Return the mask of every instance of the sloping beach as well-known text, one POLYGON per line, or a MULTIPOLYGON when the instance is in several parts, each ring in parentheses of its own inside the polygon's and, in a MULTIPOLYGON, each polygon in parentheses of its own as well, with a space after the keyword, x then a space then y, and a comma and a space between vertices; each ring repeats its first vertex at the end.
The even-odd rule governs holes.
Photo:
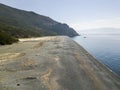
POLYGON ((20 39, 20 42, 10 45, 0 46, 0 90, 120 90, 120 78, 115 75, 111 72, 104 66, 95 59, 85 50, 75 42, 69 38, 65 36, 55 36, 51 37, 34 38, 28 39, 20 39))

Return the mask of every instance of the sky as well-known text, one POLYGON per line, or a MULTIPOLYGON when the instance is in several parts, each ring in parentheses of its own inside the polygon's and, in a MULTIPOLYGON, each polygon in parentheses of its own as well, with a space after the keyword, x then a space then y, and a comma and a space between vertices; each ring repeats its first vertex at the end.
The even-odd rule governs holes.
POLYGON ((120 28, 120 0, 0 0, 0 3, 10 6, 20 9, 29 11, 33 11, 41 15, 43 15, 51 17, 53 19, 62 23, 66 23, 72 27, 76 30, 78 31, 87 29, 102 28, 120 28))

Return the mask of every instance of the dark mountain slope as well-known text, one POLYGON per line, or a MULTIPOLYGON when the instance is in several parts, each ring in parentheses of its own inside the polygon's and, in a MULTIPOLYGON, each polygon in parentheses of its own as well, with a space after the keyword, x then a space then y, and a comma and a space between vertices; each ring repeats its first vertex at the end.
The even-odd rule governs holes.
POLYGON ((45 16, 39 15, 35 13, 30 11, 26 11, 17 9, 1 4, 0 5, 0 32, 6 32, 16 37, 26 37, 43 36, 60 35, 66 35, 71 37, 74 36, 78 35, 75 31, 75 30, 71 28, 66 24, 62 24, 53 20, 50 18, 45 16))

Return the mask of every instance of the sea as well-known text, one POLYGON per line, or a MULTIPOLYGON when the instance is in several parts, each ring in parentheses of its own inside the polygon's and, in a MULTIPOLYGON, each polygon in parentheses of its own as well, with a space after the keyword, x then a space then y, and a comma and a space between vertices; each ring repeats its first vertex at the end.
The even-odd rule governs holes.
POLYGON ((95 58, 100 62, 103 64, 113 72, 120 77, 120 29, 119 31, 107 32, 109 31, 105 32, 93 32, 93 34, 91 30, 91 32, 84 31, 80 32, 80 36, 77 36, 72 39, 77 42, 79 44, 85 49, 95 58))

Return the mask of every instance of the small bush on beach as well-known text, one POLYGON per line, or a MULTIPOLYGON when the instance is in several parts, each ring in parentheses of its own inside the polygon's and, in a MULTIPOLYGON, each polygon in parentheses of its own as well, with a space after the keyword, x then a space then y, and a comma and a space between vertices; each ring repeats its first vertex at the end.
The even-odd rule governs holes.
POLYGON ((18 41, 18 39, 13 37, 9 34, 4 32, 0 32, 0 45, 12 44, 13 43, 18 41))

